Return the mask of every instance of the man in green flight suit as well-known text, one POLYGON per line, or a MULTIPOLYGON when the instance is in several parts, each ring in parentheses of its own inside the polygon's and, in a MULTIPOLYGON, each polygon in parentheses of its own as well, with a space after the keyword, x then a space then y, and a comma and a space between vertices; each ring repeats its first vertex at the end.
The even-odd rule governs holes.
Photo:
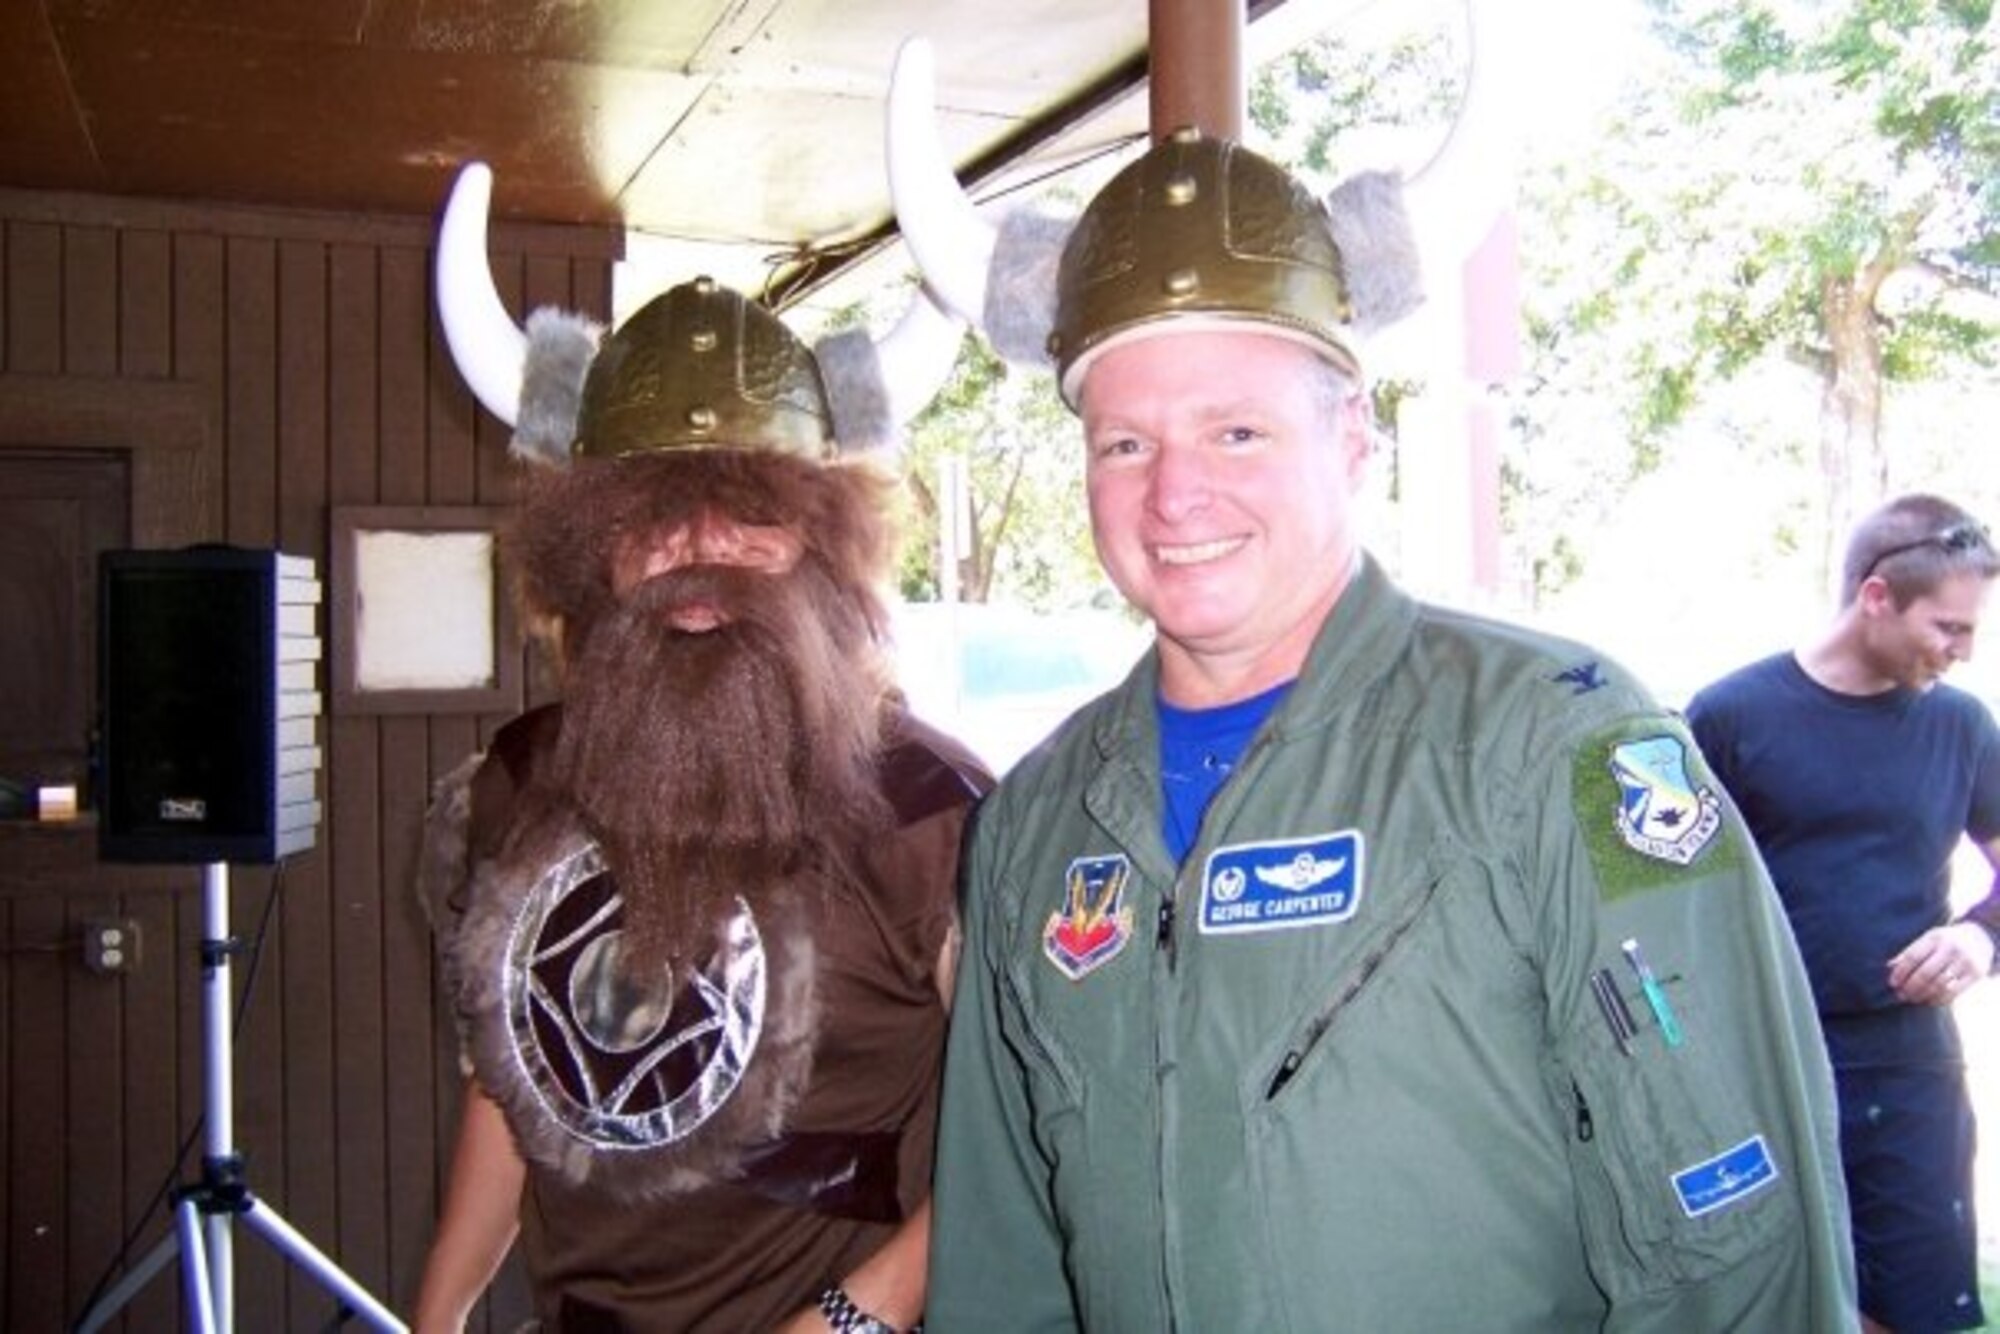
POLYGON ((1122 686, 1083 710, 1010 774, 978 819, 966 874, 966 941, 946 1068, 928 1315, 932 1330, 1290 1331, 1834 1331, 1854 1328, 1854 1282, 1828 1068, 1794 943, 1753 845, 1678 719, 1594 648, 1414 602, 1359 545, 1355 511, 1372 433, 1353 329, 1367 276, 1324 205, 1279 168, 1236 145, 1184 132, 1161 142, 1096 195, 1062 250, 1052 347, 1065 398, 1081 416, 1094 540, 1111 579, 1154 623, 1157 645, 1122 686))

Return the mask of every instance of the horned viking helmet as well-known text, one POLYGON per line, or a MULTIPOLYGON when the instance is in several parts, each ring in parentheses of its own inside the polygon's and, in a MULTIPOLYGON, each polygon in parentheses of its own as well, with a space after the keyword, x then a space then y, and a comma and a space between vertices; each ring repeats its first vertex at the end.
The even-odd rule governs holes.
POLYGON ((436 280, 441 322, 456 364, 483 405, 514 428, 513 453, 532 462, 561 465, 574 456, 608 458, 661 450, 718 448, 768 450, 817 460, 892 444, 900 426, 930 399, 951 368, 963 327, 919 289, 895 329, 877 343, 858 329, 833 334, 810 348, 772 312, 708 277, 686 282, 651 300, 609 336, 587 317, 546 307, 530 313, 523 333, 500 302, 486 257, 486 223, 492 180, 485 165, 472 162, 460 173, 440 226, 436 280))
POLYGON ((1099 354, 1143 334, 1159 321, 1256 322, 1309 344, 1351 375, 1359 372, 1347 329, 1353 317, 1343 266, 1323 205, 1283 170, 1248 149, 1183 128, 1121 171, 1099 191, 1070 234, 1058 269, 1056 321, 1049 343, 1066 401, 1074 404, 1086 369, 1099 354))
POLYGON ((890 94, 890 172, 899 223, 927 278, 960 315, 980 323, 1001 354, 1016 360, 1053 359, 1065 400, 1074 408, 1085 371, 1102 352, 1138 337, 1242 323, 1307 344, 1349 375, 1359 375, 1358 337, 1400 319, 1423 300, 1416 251, 1398 176, 1380 172, 1358 173, 1321 200, 1279 166, 1237 143, 1205 137, 1190 127, 1173 132, 1111 179, 1070 227, 1011 213, 996 229, 982 222, 952 178, 928 115, 932 77, 928 47, 913 39, 899 56, 890 94))
POLYGON ((836 452, 832 417, 818 365, 809 349, 775 315, 705 276, 677 286, 647 304, 601 344, 582 389, 576 448, 578 456, 608 457, 675 448, 754 447, 824 460, 836 452))

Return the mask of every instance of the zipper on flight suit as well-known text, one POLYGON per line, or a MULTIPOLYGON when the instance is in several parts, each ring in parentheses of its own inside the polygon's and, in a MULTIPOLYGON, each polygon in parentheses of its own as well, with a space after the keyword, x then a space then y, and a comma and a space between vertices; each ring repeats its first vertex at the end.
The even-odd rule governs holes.
POLYGON ((1266 1102, 1274 1100, 1296 1074, 1340 1013, 1358 996, 1422 915, 1435 896, 1442 882, 1441 875, 1430 882, 1420 899, 1392 929, 1379 947, 1360 962, 1352 979, 1328 1005, 1311 1019, 1293 1045, 1289 1048, 1268 1082, 1265 1097, 1266 1102))
MULTIPOLYGON (((1213 799, 1195 832, 1194 842, 1163 893, 1155 924, 1155 949, 1166 954, 1169 975, 1177 970, 1177 903, 1181 893, 1183 878, 1188 868, 1203 851, 1205 832, 1215 808, 1213 799)), ((1262 753, 1272 748, 1269 734, 1260 730, 1240 757, 1214 797, 1218 801, 1262 753)))

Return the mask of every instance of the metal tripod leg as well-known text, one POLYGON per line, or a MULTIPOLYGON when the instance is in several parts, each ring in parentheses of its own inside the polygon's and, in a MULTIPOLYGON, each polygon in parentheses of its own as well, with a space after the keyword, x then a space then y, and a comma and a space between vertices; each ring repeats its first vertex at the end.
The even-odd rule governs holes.
POLYGON ((204 873, 203 1018, 205 1055, 204 1116, 206 1152, 201 1183, 176 1194, 176 1228, 80 1319, 75 1334, 96 1334, 180 1251, 188 1316, 198 1334, 234 1334, 234 1266, 231 1223, 237 1217, 344 1303, 344 1308, 387 1334, 408 1334, 404 1324, 277 1213, 257 1199, 244 1182, 243 1161, 233 1147, 233 1062, 230 1005, 230 958, 239 946, 229 935, 227 866, 214 862, 204 873))
POLYGON ((325 1289, 340 1299, 345 1307, 379 1329, 401 1333, 407 1328, 399 1319, 294 1228, 279 1214, 252 1195, 241 1217, 243 1222, 261 1235, 281 1254, 305 1270, 325 1289))

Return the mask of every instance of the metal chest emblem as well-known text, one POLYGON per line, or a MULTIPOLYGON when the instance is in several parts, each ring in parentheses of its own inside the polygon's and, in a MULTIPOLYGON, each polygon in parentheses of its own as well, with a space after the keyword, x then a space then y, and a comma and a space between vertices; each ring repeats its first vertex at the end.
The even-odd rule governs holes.
POLYGON ((1075 859, 1067 870, 1063 907, 1051 914, 1043 931, 1043 951, 1052 964, 1069 979, 1077 982, 1118 955, 1133 936, 1133 913, 1126 896, 1131 867, 1127 856, 1119 855, 1075 859))
POLYGON ((1216 849, 1207 859, 1203 875, 1198 928, 1204 935, 1231 934, 1298 928, 1343 921, 1353 916, 1359 905, 1363 888, 1364 839, 1358 830, 1346 830, 1302 838, 1249 843, 1216 849))
POLYGON ((569 1134, 597 1148, 634 1150, 673 1143, 691 1134, 719 1110, 736 1090, 758 1044, 766 1013, 766 956, 756 921, 740 898, 711 959, 690 977, 662 974, 648 987, 620 970, 623 902, 596 846, 590 843, 563 858, 542 877, 514 920, 508 940, 505 1007, 513 1055, 546 1116, 569 1134))
POLYGON ((1689 775, 1686 743, 1679 736, 1666 734, 1620 743, 1612 751, 1610 766, 1621 790, 1615 819, 1619 834, 1627 845, 1649 858, 1686 866, 1713 840, 1721 822, 1719 801, 1712 788, 1697 788, 1689 775))

